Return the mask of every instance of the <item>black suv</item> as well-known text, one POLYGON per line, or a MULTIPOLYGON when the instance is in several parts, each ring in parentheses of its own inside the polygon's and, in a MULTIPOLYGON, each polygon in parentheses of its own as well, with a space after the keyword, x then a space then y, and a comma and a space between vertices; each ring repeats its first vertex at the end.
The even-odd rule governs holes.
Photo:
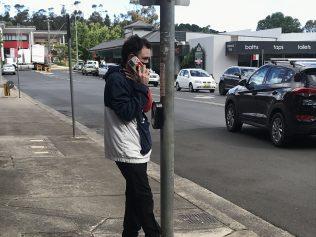
POLYGON ((241 80, 238 85, 228 91, 225 106, 225 114, 226 124, 228 131, 233 132, 241 130, 243 123, 267 128, 270 132, 271 139, 274 145, 278 146, 282 146, 288 143, 295 134, 309 135, 316 134, 316 63, 292 63, 290 64, 268 64, 261 67, 247 80, 241 80))
POLYGON ((246 79, 250 77, 257 68, 255 67, 246 67, 238 66, 234 66, 225 70, 225 71, 221 77, 220 76, 219 87, 219 94, 222 95, 226 95, 227 91, 232 88, 238 85, 239 81, 242 79, 246 79))

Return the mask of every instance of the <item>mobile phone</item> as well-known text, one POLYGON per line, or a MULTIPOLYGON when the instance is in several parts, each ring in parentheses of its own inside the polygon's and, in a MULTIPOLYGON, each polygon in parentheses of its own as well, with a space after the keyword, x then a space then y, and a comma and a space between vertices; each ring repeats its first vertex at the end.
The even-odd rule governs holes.
POLYGON ((133 56, 128 62, 128 64, 135 73, 137 76, 136 78, 139 79, 141 79, 138 77, 138 72, 140 67, 142 71, 143 68, 143 64, 139 59, 137 56, 133 56))

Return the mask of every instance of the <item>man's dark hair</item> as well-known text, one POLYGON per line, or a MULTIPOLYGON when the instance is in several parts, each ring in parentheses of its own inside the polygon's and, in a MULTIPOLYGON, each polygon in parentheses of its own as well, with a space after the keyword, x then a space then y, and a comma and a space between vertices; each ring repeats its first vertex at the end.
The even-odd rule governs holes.
POLYGON ((151 49, 151 45, 147 39, 139 37, 138 35, 135 35, 131 36, 125 41, 123 45, 121 54, 122 58, 122 65, 125 66, 128 60, 128 56, 131 54, 133 54, 136 56, 142 49, 144 47, 151 49))

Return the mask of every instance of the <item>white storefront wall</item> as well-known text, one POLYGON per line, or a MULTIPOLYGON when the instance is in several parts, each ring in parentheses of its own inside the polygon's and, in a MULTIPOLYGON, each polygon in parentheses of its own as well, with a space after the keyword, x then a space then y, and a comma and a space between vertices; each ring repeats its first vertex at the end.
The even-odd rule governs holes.
POLYGON ((231 37, 222 35, 213 35, 201 38, 189 39, 189 44, 191 49, 195 47, 200 44, 205 52, 205 69, 211 74, 213 74, 215 81, 218 82, 225 69, 231 66, 237 65, 238 61, 238 58, 234 56, 226 56, 225 54, 226 46, 226 42, 230 41, 231 37))
POLYGON ((187 32, 186 38, 189 43, 191 49, 195 47, 199 44, 201 45, 205 52, 205 68, 208 72, 214 76, 216 82, 219 82, 220 77, 223 73, 228 67, 238 65, 238 56, 231 56, 233 55, 226 56, 226 42, 235 41, 316 41, 316 33, 293 33, 281 34, 281 28, 276 28, 274 29, 265 30, 259 31, 253 31, 247 30, 241 31, 231 32, 220 34, 207 34, 201 33, 187 32))

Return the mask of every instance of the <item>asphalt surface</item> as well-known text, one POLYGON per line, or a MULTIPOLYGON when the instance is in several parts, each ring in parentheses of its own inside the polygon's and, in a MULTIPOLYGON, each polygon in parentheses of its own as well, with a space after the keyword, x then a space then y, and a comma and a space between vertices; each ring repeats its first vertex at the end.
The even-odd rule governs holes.
MULTIPOLYGON (((285 148, 276 148, 270 143, 268 133, 264 130, 244 125, 242 132, 233 134, 226 131, 224 119, 224 107, 225 97, 219 96, 218 92, 212 93, 206 92, 190 93, 186 90, 175 93, 175 171, 178 175, 187 178, 271 223, 297 236, 316 237, 316 137, 302 138, 297 138, 291 147, 285 148)), ((66 71, 55 71, 51 74, 42 73, 31 71, 25 71, 20 74, 21 87, 22 91, 45 104, 69 116, 71 115, 68 76, 66 71)), ((84 76, 74 72, 75 112, 76 120, 102 134, 103 130, 103 94, 104 80, 91 76, 84 76)), ((153 131, 153 161, 159 164, 159 131, 153 131)), ((159 88, 152 87, 153 94, 157 99, 159 95, 159 88)), ((4 76, 8 79, 17 82, 16 76, 4 76)))

